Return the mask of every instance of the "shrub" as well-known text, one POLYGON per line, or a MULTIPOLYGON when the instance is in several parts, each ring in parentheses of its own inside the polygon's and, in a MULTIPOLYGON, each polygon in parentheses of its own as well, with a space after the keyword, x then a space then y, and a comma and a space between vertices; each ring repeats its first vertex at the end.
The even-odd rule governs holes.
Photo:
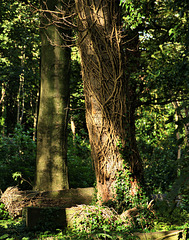
POLYGON ((0 136, 0 180, 1 178, 0 188, 4 191, 7 187, 16 185, 16 184, 24 190, 32 187, 28 183, 28 181, 32 183, 34 179, 35 169, 36 148, 36 144, 32 139, 29 131, 25 132, 22 127, 22 126, 18 125, 15 129, 13 134, 8 136, 9 137, 4 136, 0 136), (13 173, 17 173, 16 183, 13 177, 13 173), (22 182, 25 178, 27 181, 22 182))
POLYGON ((76 134, 74 142, 71 137, 72 136, 69 136, 68 141, 68 171, 70 188, 85 187, 91 187, 93 186, 95 181, 95 177, 94 170, 92 164, 90 152, 90 147, 89 143, 86 139, 82 139, 79 135, 76 134))
POLYGON ((9 218, 9 214, 5 209, 5 205, 2 203, 0 203, 0 220, 7 220, 9 218))

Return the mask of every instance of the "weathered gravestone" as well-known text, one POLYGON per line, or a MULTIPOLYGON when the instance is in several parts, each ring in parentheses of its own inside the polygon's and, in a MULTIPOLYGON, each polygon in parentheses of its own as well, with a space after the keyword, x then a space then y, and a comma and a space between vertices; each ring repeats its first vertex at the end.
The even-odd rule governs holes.
POLYGON ((38 206, 28 206, 23 209, 23 214, 26 221, 26 225, 28 228, 41 227, 54 229, 59 228, 64 228, 68 226, 72 226, 74 221, 73 217, 75 212, 77 208, 73 208, 82 204, 88 205, 92 203, 94 196, 95 192, 95 188, 78 188, 76 189, 70 189, 66 190, 54 191, 42 192, 40 195, 42 200, 45 199, 49 199, 49 206, 42 204, 38 206), (56 206, 53 206, 53 200, 56 204, 56 206), (57 206, 57 199, 59 203, 57 206))

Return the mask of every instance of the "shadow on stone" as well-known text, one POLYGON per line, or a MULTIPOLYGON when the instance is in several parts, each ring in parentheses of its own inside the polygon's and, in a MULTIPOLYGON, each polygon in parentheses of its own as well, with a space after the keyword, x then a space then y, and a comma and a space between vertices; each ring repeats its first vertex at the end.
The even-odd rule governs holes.
POLYGON ((60 199, 62 202, 65 208, 69 208, 77 205, 82 204, 88 205, 92 203, 94 197, 95 191, 95 189, 91 187, 92 188, 83 188, 71 189, 55 191, 42 192, 41 195, 42 198, 60 199))
POLYGON ((62 229, 66 228, 67 226, 71 226, 73 221, 72 217, 73 215, 73 209, 71 208, 63 208, 53 207, 45 208, 31 207, 27 207, 23 209, 23 213, 26 223, 26 227, 27 227, 31 229, 50 230, 55 230, 59 228, 62 229))

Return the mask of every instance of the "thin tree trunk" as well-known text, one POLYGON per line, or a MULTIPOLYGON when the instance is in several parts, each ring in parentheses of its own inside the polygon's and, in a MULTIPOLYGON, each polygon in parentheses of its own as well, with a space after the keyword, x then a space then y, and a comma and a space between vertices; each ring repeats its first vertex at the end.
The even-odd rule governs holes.
MULTIPOLYGON (((178 107, 178 102, 172 102, 173 107, 174 106, 176 112, 175 115, 175 119, 177 123, 180 119, 180 117, 177 111, 177 110, 179 106, 178 107)), ((177 155, 177 160, 180 160, 181 158, 181 148, 182 150, 181 145, 178 146, 177 155)), ((177 141, 179 141, 180 137, 180 134, 178 130, 176 134, 177 141)), ((178 127, 175 125, 176 130, 175 128, 176 131, 178 127)), ((180 169, 178 169, 178 172, 180 172, 180 169)))
POLYGON ((24 74, 22 73, 21 72, 19 84, 19 88, 17 98, 17 124, 21 124, 22 122, 22 120, 24 112, 24 99, 25 101, 24 96, 24 74))
MULTIPOLYGON (((189 145, 189 122, 188 122, 184 124, 185 128, 186 143, 188 147, 189 145)), ((189 108, 187 107, 185 107, 185 115, 188 120, 189 114, 189 108)))
POLYGON ((2 87, 1 92, 1 97, 0 101, 1 107, 1 133, 4 137, 5 131, 5 120, 6 116, 4 115, 6 115, 5 108, 4 100, 6 91, 5 86, 4 82, 3 84, 2 82, 1 89, 2 87))
POLYGON ((24 67, 25 53, 23 49, 21 52, 22 57, 21 60, 22 73, 20 75, 19 88, 17 98, 17 124, 21 124, 22 122, 23 117, 24 113, 25 101, 24 84, 24 80, 25 82, 24 75, 24 67))
MULTIPOLYGON (((181 107, 178 102, 172 102, 173 107, 174 105, 175 111, 175 118, 176 122, 183 121, 183 122, 185 133, 185 137, 186 145, 189 146, 189 124, 188 122, 184 122, 184 118, 188 118, 188 109, 187 107, 183 107, 182 111, 181 113, 181 109, 178 109, 181 107)), ((181 143, 178 147, 177 156, 177 160, 180 160, 182 156, 182 146, 181 143)), ((175 126, 176 130, 177 130, 176 134, 177 142, 180 138, 180 135, 178 127, 179 126, 175 126)), ((180 170, 178 167, 177 173, 178 171, 178 175, 180 175, 180 170)))
POLYGON ((79 38, 78 43, 81 57, 82 71, 82 75, 84 83, 84 89, 86 109, 86 119, 91 147, 92 157, 94 162, 97 184, 98 195, 103 201, 107 201, 113 198, 114 194, 114 187, 117 173, 124 170, 123 163, 123 157, 120 151, 120 144, 124 150, 124 155, 125 163, 132 173, 133 180, 130 180, 132 185, 132 192, 136 193, 139 182, 142 175, 142 166, 136 145, 135 134, 134 109, 130 101, 131 95, 128 84, 128 80, 125 75, 124 70, 124 60, 121 42, 122 40, 120 33, 121 29, 121 25, 119 1, 113 0, 112 1, 106 0, 102 1, 98 0, 93 1, 81 0, 76 0, 76 9, 78 16, 78 20, 79 38))
POLYGON ((38 89, 35 99, 36 99, 35 102, 33 113, 33 141, 36 141, 37 133, 37 121, 38 117, 39 103, 39 89, 38 89))
MULTIPOLYGON (((39 190, 55 190, 68 189, 69 187, 68 181, 67 158, 67 127, 69 103, 69 83, 70 61, 70 49, 66 47, 62 47, 64 43, 60 35, 61 30, 56 27, 52 22, 47 22, 51 17, 50 13, 44 14, 42 19, 41 36, 42 43, 41 52, 41 87, 40 94, 39 113, 37 131, 37 158, 36 187, 39 190)), ((47 0, 43 6, 43 9, 54 10, 58 7, 60 8, 61 1, 57 1, 47 0)), ((65 34, 69 34, 69 32, 64 32, 65 34)))
POLYGON ((76 129, 76 128, 74 120, 72 116, 71 116, 70 120, 71 118, 71 129, 73 136, 73 144, 75 145, 76 129))

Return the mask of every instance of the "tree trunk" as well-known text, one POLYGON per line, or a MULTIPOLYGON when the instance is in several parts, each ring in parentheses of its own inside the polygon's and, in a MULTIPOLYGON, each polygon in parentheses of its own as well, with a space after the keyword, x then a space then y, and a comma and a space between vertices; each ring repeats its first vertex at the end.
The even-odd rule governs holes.
POLYGON ((142 166, 136 145, 135 135, 134 106, 131 102, 132 97, 129 87, 129 77, 126 78, 124 58, 122 47, 121 24, 119 1, 113 0, 106 0, 102 1, 98 0, 89 1, 85 0, 75 0, 76 6, 76 11, 78 15, 78 24, 79 36, 78 43, 81 57, 82 71, 82 75, 84 83, 84 87, 86 110, 86 119, 91 147, 92 157, 94 162, 97 184, 98 195, 104 202, 113 198, 114 192, 113 188, 115 184, 116 174, 120 171, 124 169, 123 163, 125 158, 125 163, 132 173, 132 193, 135 193, 142 175, 142 166), (120 145, 124 153, 124 158, 120 150, 120 145))
POLYGON ((0 135, 1 133, 4 137, 5 133, 5 121, 6 117, 5 106, 5 101, 4 101, 6 90, 5 85, 2 81, 1 88, 1 96, 0 103, 0 107, 1 115, 0 113, 1 122, 0 135))
MULTIPOLYGON (((189 122, 188 122, 184 124, 185 129, 186 143, 189 148, 189 122)), ((185 107, 185 115, 188 120, 189 117, 189 107, 185 107)))
MULTIPOLYGON (((41 52, 41 87, 40 94, 39 113, 37 131, 37 137, 36 184, 36 189, 41 190, 55 190, 68 189, 69 187, 68 181, 67 160, 67 133, 66 135, 68 117, 69 97, 70 50, 68 47, 61 47, 65 44, 61 36, 62 30, 66 34, 70 34, 64 29, 59 29, 48 19, 52 19, 52 15, 48 11, 43 13, 41 29, 41 39, 42 43, 41 52)), ((42 7, 45 10, 55 10, 60 7, 59 5, 62 1, 57 1, 47 0, 42 7)))

